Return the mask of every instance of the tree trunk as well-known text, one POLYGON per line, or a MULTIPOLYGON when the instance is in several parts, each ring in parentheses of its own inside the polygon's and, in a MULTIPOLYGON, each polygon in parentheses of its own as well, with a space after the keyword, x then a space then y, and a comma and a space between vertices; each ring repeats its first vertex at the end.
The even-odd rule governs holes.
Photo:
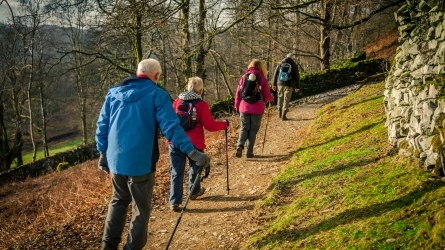
POLYGON ((180 19, 181 27, 182 44, 183 58, 182 56, 183 64, 183 70, 184 82, 186 82, 188 78, 192 76, 192 58, 190 46, 190 41, 189 22, 189 18, 190 0, 185 0, 182 2, 181 17, 181 21, 180 19))
POLYGON ((45 98, 43 92, 43 88, 44 88, 42 83, 40 83, 39 93, 40 97, 40 106, 42 117, 42 140, 44 157, 48 157, 49 155, 49 151, 47 143, 47 136, 46 132, 47 128, 46 117, 45 98))
POLYGON ((81 99, 81 115, 82 133, 82 144, 85 145, 88 143, 88 138, 87 133, 88 135, 87 124, 87 113, 86 98, 84 97, 82 98, 81 99))
POLYGON ((135 19, 136 25, 135 23, 135 28, 134 32, 135 34, 134 41, 134 45, 135 55, 136 61, 134 65, 136 65, 141 61, 143 57, 142 44, 142 15, 139 13, 137 13, 135 19))
POLYGON ((8 145, 7 141, 6 128, 4 122, 4 104, 2 96, 0 94, 0 172, 6 171, 10 169, 10 164, 7 164, 6 160, 7 158, 7 145, 8 145))
POLYGON ((204 68, 205 61, 205 57, 208 51, 208 47, 206 46, 211 46, 210 39, 207 43, 205 40, 205 28, 206 12, 205 0, 199 0, 199 18, 197 30, 198 34, 197 33, 198 39, 198 43, 196 63, 196 74, 200 77, 205 81, 206 76, 206 72, 204 68))
POLYGON ((34 63, 34 31, 32 35, 31 41, 30 48, 31 66, 29 70, 29 79, 27 91, 27 95, 29 118, 29 129, 30 139, 33 147, 32 162, 35 162, 37 150, 34 137, 34 125, 33 116, 32 99, 33 101, 32 94, 33 77, 34 63))
POLYGON ((330 67, 330 36, 331 28, 330 28, 332 16, 332 12, 333 4, 330 0, 327 0, 323 2, 321 13, 321 19, 325 20, 325 23, 321 24, 320 29, 320 53, 321 63, 320 61, 321 70, 329 69, 330 67))

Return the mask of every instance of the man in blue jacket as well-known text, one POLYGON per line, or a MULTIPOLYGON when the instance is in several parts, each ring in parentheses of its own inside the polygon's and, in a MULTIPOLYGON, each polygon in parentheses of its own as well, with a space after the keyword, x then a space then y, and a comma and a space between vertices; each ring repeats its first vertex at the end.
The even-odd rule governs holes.
POLYGON ((158 139, 157 137, 159 127, 165 137, 200 166, 204 168, 208 167, 210 160, 207 155, 196 150, 180 125, 178 118, 172 107, 169 94, 156 85, 161 76, 161 68, 159 62, 153 59, 145 59, 138 64, 137 75, 126 78, 119 84, 109 88, 97 122, 96 139, 97 148, 100 154, 98 167, 111 175, 113 190, 112 198, 109 204, 102 242, 102 249, 117 249, 120 242, 129 203, 132 202, 132 218, 130 224, 129 232, 124 249, 142 249, 147 242, 148 226, 156 166, 159 156, 158 139))

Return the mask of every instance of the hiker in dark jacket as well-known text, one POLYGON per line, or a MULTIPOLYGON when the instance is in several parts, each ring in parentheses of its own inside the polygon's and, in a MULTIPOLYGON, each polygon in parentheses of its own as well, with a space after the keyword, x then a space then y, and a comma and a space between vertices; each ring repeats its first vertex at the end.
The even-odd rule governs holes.
POLYGON ((210 161, 209 157, 195 148, 179 123, 179 119, 171 105, 170 97, 167 92, 156 85, 161 76, 161 68, 159 62, 153 59, 144 59, 138 64, 137 75, 126 78, 116 86, 110 87, 99 115, 95 139, 100 156, 98 163, 100 169, 110 174, 113 189, 111 199, 109 203, 102 241, 102 249, 117 249, 121 240, 121 235, 125 226, 128 207, 132 202, 132 216, 124 249, 142 249, 146 245, 148 232, 148 224, 150 216, 152 195, 154 186, 156 165, 159 158, 158 136, 158 128, 162 130, 163 135, 191 159, 197 162, 199 166, 208 167, 210 161))
MULTIPOLYGON (((201 99, 204 92, 203 82, 201 78, 197 77, 189 78, 187 89, 189 90, 180 94, 173 104, 173 108, 176 110, 183 101, 188 101, 193 102, 196 109, 196 123, 195 127, 185 132, 190 139, 193 145, 198 151, 203 152, 206 147, 204 129, 214 132, 226 129, 229 125, 229 121, 215 121, 212 116, 209 106, 206 102, 201 99)), ((179 212, 183 197, 183 187, 186 159, 189 158, 189 168, 188 191, 190 192, 194 182, 197 181, 194 188, 194 192, 189 197, 193 200, 204 194, 205 188, 201 186, 199 176, 198 176, 200 167, 184 153, 175 145, 169 142, 170 169, 171 173, 170 204, 170 208, 172 211, 179 212)))
POLYGON ((277 97, 278 97, 277 104, 278 109, 279 113, 279 117, 283 120, 287 120, 286 113, 287 115, 290 100, 292 95, 292 91, 298 92, 300 88, 300 79, 298 67, 294 60, 292 59, 293 53, 289 53, 278 65, 276 69, 274 74, 273 85, 273 91, 277 91, 278 88, 277 97), (285 62, 291 65, 290 72, 290 79, 286 81, 280 80, 280 69, 285 62))

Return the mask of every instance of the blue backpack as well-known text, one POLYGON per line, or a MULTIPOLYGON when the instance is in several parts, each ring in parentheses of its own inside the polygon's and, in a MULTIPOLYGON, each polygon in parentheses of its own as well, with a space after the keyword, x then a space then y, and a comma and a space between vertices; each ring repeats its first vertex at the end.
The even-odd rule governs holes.
POLYGON ((279 73, 278 77, 280 81, 284 82, 288 81, 293 78, 292 77, 290 73, 292 69, 292 68, 291 64, 286 62, 282 62, 282 64, 280 66, 279 73))

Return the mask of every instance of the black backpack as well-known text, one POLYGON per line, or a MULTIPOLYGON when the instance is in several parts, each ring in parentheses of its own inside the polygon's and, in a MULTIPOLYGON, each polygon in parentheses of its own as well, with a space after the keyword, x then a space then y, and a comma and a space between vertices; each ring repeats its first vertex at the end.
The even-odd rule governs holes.
POLYGON ((262 99, 261 96, 261 89, 259 81, 260 79, 259 75, 252 73, 246 73, 244 77, 243 85, 241 91, 241 98, 248 103, 255 103, 262 99))
POLYGON ((195 104, 203 100, 199 99, 196 99, 198 100, 181 100, 181 102, 175 109, 175 111, 179 119, 180 125, 185 131, 191 130, 191 129, 195 128, 197 123, 198 123, 197 118, 197 114, 195 104))

